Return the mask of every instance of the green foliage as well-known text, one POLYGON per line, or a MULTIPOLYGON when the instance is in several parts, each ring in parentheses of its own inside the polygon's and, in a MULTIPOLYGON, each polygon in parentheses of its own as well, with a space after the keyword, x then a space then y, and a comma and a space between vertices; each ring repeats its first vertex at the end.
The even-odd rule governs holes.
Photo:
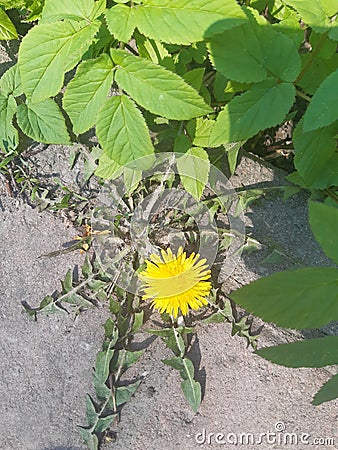
MULTIPOLYGON (((252 8, 234 0, 137 0, 133 1, 77 0, 18 0, 0 2, 0 39, 20 39, 18 62, 6 71, 0 80, 0 170, 4 172, 18 157, 20 131, 38 142, 67 144, 95 127, 100 147, 92 151, 91 160, 86 167, 86 181, 94 174, 104 179, 113 179, 123 175, 129 202, 136 193, 142 201, 139 186, 143 167, 135 164, 136 159, 158 152, 174 150, 181 154, 177 161, 181 184, 197 200, 201 200, 209 176, 210 160, 216 152, 227 155, 231 174, 235 172, 239 148, 250 138, 258 139, 265 129, 279 125, 291 116, 296 117, 292 141, 294 147, 296 172, 292 178, 297 186, 285 190, 285 197, 305 187, 313 192, 309 207, 310 223, 314 234, 328 256, 337 262, 337 243, 338 157, 336 145, 338 107, 334 95, 337 82, 337 8, 334 0, 286 0, 277 7, 274 2, 251 2, 252 8), (22 32, 10 13, 4 12, 15 7, 23 23, 31 22, 29 31, 22 32)), ((121 381, 121 375, 143 355, 130 349, 130 342, 143 325, 144 311, 139 309, 138 299, 111 287, 113 282, 94 262, 86 258, 79 281, 70 270, 62 282, 62 291, 45 298, 36 309, 23 305, 30 315, 73 312, 77 313, 98 301, 109 301, 111 316, 105 324, 106 339, 95 363, 94 382, 97 401, 88 396, 86 402, 87 426, 78 429, 90 449, 97 449, 105 431, 117 417, 122 405, 131 398, 142 380, 121 381)), ((298 270, 275 274, 244 287, 233 293, 232 298, 250 311, 269 321, 292 328, 318 327, 338 317, 337 302, 337 270, 333 268, 303 268, 298 270)), ((160 336, 175 356, 163 362, 179 371, 182 381, 182 390, 193 410, 197 412, 201 399, 201 387, 194 377, 194 366, 187 356, 193 328, 174 325, 169 328, 148 331, 160 336)), ((323 365, 337 361, 333 355, 336 338, 315 340, 257 351, 264 357, 285 365, 319 364, 319 353, 323 365), (304 359, 296 358, 301 350, 304 359)), ((201 318, 208 322, 232 321, 232 334, 242 336, 255 348, 256 338, 246 317, 235 321, 230 302, 217 301, 208 315, 201 318)), ((337 378, 333 377, 317 394, 312 403, 319 404, 337 396, 337 378)), ((263 189, 254 189, 240 193, 236 215, 264 193, 263 189)), ((64 197, 52 207, 59 209, 70 204, 73 193, 65 188, 64 197)), ((221 248, 227 249, 231 238, 226 233, 221 236, 221 248)), ((263 263, 268 264, 282 256, 276 249, 263 263)), ((91 244, 89 238, 72 246, 71 251, 91 244)), ((257 242, 248 239, 245 244, 247 251, 257 247, 257 242)), ((220 205, 211 202, 210 211, 215 214, 220 205)))

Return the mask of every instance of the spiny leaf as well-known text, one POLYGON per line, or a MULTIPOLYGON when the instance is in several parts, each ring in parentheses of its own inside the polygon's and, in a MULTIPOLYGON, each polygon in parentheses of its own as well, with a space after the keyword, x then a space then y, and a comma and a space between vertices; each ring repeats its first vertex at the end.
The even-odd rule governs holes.
POLYGON ((145 156, 151 155, 154 151, 146 123, 141 113, 132 100, 125 95, 111 97, 105 102, 98 115, 97 134, 100 143, 102 147, 112 160, 116 161, 121 166, 145 156))
POLYGON ((79 65, 75 76, 68 85, 63 98, 63 106, 72 121, 75 134, 83 133, 92 127, 96 122, 97 115, 103 104, 107 96, 113 81, 113 64, 111 59, 107 54, 103 54, 95 59, 84 61, 79 65))
POLYGON ((41 102, 47 98, 56 95, 60 90, 63 84, 64 74, 73 68, 78 62, 85 51, 91 43, 100 26, 100 21, 91 22, 85 21, 78 22, 69 20, 61 22, 56 22, 43 24, 33 27, 23 39, 19 51, 18 61, 23 90, 33 103, 41 102))
POLYGON ((124 51, 118 50, 111 50, 113 60, 119 67, 116 72, 115 81, 139 104, 146 109, 155 114, 174 120, 182 120, 189 119, 206 114, 212 111, 195 90, 176 74, 146 59, 133 56, 124 51))
POLYGON ((18 124, 25 134, 38 142, 60 144, 68 144, 70 141, 64 118, 57 104, 51 99, 47 99, 42 102, 33 104, 28 100, 18 106, 17 115, 18 124))
POLYGON ((193 42, 200 41, 207 37, 222 31, 239 25, 247 20, 244 12, 234 0, 146 0, 137 8, 136 15, 137 27, 144 35, 163 42, 189 45, 193 42))

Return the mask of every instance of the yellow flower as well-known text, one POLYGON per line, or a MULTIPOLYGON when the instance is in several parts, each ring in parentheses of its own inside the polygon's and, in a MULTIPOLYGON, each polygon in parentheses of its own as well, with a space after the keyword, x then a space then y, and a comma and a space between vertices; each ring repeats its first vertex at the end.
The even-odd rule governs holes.
POLYGON ((143 300, 152 299, 152 305, 162 313, 166 312, 176 318, 180 312, 184 315, 188 314, 189 308, 196 310, 208 303, 205 297, 210 293, 211 288, 210 275, 211 271, 207 269, 206 259, 199 260, 200 255, 193 253, 188 257, 181 246, 175 257, 169 247, 167 251, 161 250, 162 258, 154 254, 150 255, 150 260, 146 260, 146 269, 138 275, 142 281, 142 288, 144 293, 143 300))

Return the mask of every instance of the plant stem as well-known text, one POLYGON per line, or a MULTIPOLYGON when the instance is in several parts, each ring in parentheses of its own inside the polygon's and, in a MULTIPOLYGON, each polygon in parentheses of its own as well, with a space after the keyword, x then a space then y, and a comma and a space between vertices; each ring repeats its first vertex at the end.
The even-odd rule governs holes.
POLYGON ((297 96, 298 96, 304 99, 309 102, 311 101, 311 97, 310 97, 299 90, 297 88, 296 91, 297 96))

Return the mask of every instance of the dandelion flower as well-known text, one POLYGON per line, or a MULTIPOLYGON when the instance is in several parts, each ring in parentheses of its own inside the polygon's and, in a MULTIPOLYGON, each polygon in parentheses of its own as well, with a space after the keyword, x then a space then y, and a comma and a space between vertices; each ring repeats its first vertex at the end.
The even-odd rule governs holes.
POLYGON ((139 274, 142 284, 144 295, 142 296, 143 300, 152 299, 152 305, 162 313, 166 312, 176 318, 180 311, 183 315, 187 315, 189 308, 196 310, 208 303, 206 299, 211 289, 210 275, 211 271, 207 269, 206 259, 199 259, 201 255, 193 253, 188 257, 181 246, 175 257, 169 247, 166 251, 161 249, 161 257, 154 254, 150 255, 150 260, 146 260, 146 269, 139 274))

